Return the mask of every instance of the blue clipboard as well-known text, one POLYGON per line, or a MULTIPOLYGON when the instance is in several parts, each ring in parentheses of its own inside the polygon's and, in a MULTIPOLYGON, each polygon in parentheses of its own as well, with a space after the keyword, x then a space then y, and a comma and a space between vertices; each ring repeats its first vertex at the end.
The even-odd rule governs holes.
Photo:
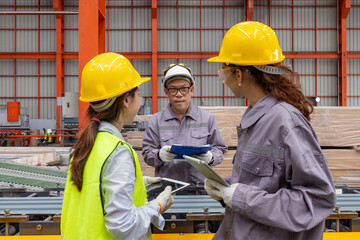
POLYGON ((175 158, 178 159, 183 159, 183 157, 181 156, 186 155, 191 156, 194 154, 199 155, 208 151, 211 150, 211 146, 210 145, 196 146, 189 146, 177 144, 173 144, 171 147, 171 152, 176 154, 179 155, 175 158))

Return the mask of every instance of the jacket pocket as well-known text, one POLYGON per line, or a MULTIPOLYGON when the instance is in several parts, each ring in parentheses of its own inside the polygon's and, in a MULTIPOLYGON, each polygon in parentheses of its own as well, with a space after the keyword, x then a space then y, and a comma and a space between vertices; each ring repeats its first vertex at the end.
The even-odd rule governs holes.
POLYGON ((192 139, 193 139, 193 142, 197 144, 195 145, 201 146, 199 145, 204 145, 208 144, 207 140, 208 138, 209 132, 207 128, 201 128, 199 129, 190 129, 192 130, 190 134, 192 139))
POLYGON ((167 133, 166 132, 162 134, 161 133, 160 140, 163 144, 161 144, 164 145, 168 145, 163 143, 165 143, 169 142, 172 138, 173 140, 173 134, 171 132, 167 133))
POLYGON ((192 129, 191 133, 191 137, 194 138, 200 139, 203 138, 208 138, 206 137, 210 134, 209 133, 208 129, 202 128, 200 129, 192 129))
POLYGON ((239 165, 239 173, 238 182, 258 187, 270 193, 273 193, 277 191, 279 187, 279 177, 275 173, 275 169, 273 160, 269 157, 249 152, 242 152, 239 165))
POLYGON ((242 156, 242 160, 240 163, 241 169, 256 176, 261 177, 269 177, 273 175, 274 169, 274 163, 272 159, 268 157, 253 153, 249 152, 243 152, 242 156))

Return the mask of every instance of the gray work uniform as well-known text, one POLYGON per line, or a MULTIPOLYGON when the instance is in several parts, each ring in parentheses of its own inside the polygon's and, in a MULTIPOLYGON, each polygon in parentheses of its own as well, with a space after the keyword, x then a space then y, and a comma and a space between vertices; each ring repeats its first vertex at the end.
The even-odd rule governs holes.
POLYGON ((164 162, 160 160, 158 155, 160 148, 166 145, 179 144, 195 146, 210 144, 214 162, 210 165, 215 166, 221 163, 223 159, 223 153, 227 151, 227 147, 219 131, 214 115, 209 112, 199 108, 190 103, 188 110, 181 122, 172 111, 169 103, 164 110, 157 113, 152 116, 149 121, 149 125, 145 132, 143 143, 143 149, 142 153, 145 161, 148 165, 155 167, 155 176, 166 177, 187 182, 193 185, 197 185, 202 186, 205 179, 203 175, 194 168, 184 159, 175 159, 171 162, 164 162))
POLYGON ((225 217, 218 231, 213 239, 254 239, 259 240, 284 239, 315 240, 322 239, 325 219, 332 212, 336 202, 335 190, 330 172, 325 158, 319 145, 316 134, 308 121, 297 109, 287 103, 281 102, 270 96, 266 96, 253 106, 249 107, 245 113, 238 128, 238 147, 235 155, 232 176, 228 179, 230 184, 239 183, 232 198, 232 208, 226 207, 225 217))

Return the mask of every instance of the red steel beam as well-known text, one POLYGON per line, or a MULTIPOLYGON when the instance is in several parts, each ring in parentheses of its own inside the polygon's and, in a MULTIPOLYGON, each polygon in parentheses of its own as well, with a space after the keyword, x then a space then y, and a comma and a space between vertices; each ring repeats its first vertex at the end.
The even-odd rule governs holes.
MULTIPOLYGON (((254 5, 253 0, 247 0, 246 3, 246 10, 245 8, 246 14, 246 21, 251 21, 252 19, 254 5)), ((249 107, 250 103, 249 100, 246 98, 245 102, 247 107, 248 105, 249 107)), ((270 17, 270 14, 269 15, 270 17)))
MULTIPOLYGON (((17 90, 17 72, 17 61, 18 60, 14 59, 14 102, 16 102, 17 90)), ((17 29, 17 19, 18 18, 14 17, 14 51, 16 54, 17 50, 17 29)), ((17 6, 16 4, 16 0, 14 2, 14 9, 15 11, 17 6)))
MULTIPOLYGON (((37 95, 38 93, 37 103, 38 115, 38 119, 40 119, 40 98, 39 100, 40 92, 40 59, 37 59, 37 67, 38 69, 37 74, 38 72, 37 78, 37 82, 38 90, 37 95)), ((40 30, 41 19, 40 15, 37 15, 38 24, 37 28, 37 32, 38 42, 37 41, 38 52, 40 52, 41 45, 40 30)), ((39 11, 40 9, 40 0, 38 0, 38 5, 37 7, 39 11)))
POLYGON ((0 15, 77 15, 80 14, 76 11, 0 11, 0 15))
POLYGON ((246 21, 251 21, 252 19, 254 5, 253 0, 247 0, 246 3, 246 21))
POLYGON ((338 88, 339 93, 339 105, 342 106, 347 106, 347 35, 346 37, 347 28, 346 30, 347 24, 347 17, 350 10, 351 5, 351 1, 349 0, 341 0, 338 11, 339 11, 338 17, 339 21, 338 25, 339 29, 338 34, 338 38, 339 48, 338 46, 340 56, 339 63, 339 85, 338 83, 339 89, 338 88))
MULTIPOLYGON (((0 54, 0 59, 56 59, 56 54, 44 54, 40 53, 40 54, 35 53, 35 54, 17 53, 12 53, 10 54, 0 54)), ((78 59, 78 54, 63 54, 63 58, 66 59, 78 59)))
MULTIPOLYGON (((62 113, 61 108, 61 104, 58 102, 61 97, 64 97, 64 61, 63 57, 64 49, 64 15, 56 15, 56 95, 57 99, 56 112, 56 128, 61 130, 61 117, 62 113)), ((53 7, 55 11, 64 11, 64 0, 53 0, 53 7)), ((59 140, 57 137, 57 141, 59 144, 59 140)))
MULTIPOLYGON (((99 54, 105 52, 105 16, 106 12, 105 5, 105 0, 94 0, 90 1, 86 0, 79 0, 79 90, 81 85, 81 76, 82 70, 85 65, 90 59, 99 54)), ((86 116, 86 112, 89 104, 84 102, 79 101, 79 134, 81 134, 85 128, 87 124, 86 116)))
POLYGON ((152 62, 152 113, 156 113, 157 111, 157 100, 158 102, 157 95, 157 83, 158 85, 157 76, 157 61, 158 57, 157 46, 157 0, 152 0, 152 52, 151 56, 152 62))
MULTIPOLYGON (((179 53, 181 54, 175 53, 161 53, 157 52, 157 59, 166 59, 170 58, 179 59, 192 59, 196 58, 205 59, 213 57, 217 55, 217 53, 179 53)), ((314 58, 323 59, 340 58, 340 54, 336 53, 284 53, 285 57, 289 59, 301 59, 314 58)), ((9 54, 0 54, 0 59, 56 59, 56 54, 49 54, 39 53, 41 54, 13 53, 9 54)), ((139 54, 135 53, 131 53, 127 54, 122 52, 122 54, 129 59, 152 59, 152 53, 141 53, 139 54)), ((69 54, 63 53, 63 59, 79 59, 78 53, 73 54, 69 54)), ((360 58, 360 53, 351 53, 347 52, 347 58, 360 58)))

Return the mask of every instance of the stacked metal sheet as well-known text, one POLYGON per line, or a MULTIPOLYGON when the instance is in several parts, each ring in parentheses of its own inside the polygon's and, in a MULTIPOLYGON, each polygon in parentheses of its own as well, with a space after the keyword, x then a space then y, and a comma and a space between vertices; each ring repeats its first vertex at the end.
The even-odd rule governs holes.
POLYGON ((65 188, 66 177, 67 173, 65 172, 43 168, 37 166, 33 166, 21 164, 11 163, 13 162, 0 161, 0 184, 1 188, 13 188, 15 189, 20 188, 24 188, 28 191, 40 191, 46 188, 65 188))

